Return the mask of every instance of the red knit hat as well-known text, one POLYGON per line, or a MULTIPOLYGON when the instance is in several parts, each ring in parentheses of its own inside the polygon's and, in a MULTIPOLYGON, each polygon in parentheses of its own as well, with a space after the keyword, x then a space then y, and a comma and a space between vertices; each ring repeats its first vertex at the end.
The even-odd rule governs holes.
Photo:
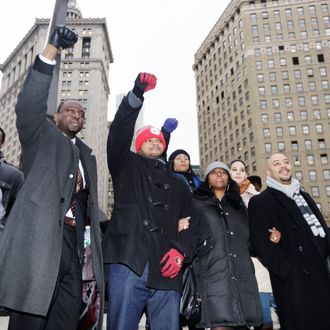
POLYGON ((147 140, 151 138, 158 138, 162 143, 165 149, 166 147, 166 142, 164 138, 163 133, 158 129, 152 126, 145 126, 143 127, 137 131, 136 136, 135 144, 136 150, 136 152, 139 152, 142 144, 147 140))

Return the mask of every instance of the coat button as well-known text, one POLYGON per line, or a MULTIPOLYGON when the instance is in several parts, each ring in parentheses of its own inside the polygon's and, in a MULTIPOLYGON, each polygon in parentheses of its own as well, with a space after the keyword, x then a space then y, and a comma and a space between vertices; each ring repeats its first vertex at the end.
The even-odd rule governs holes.
POLYGON ((305 269, 303 269, 303 273, 305 274, 309 274, 309 271, 305 269))
POLYGON ((303 247, 301 246, 298 247, 298 248, 301 253, 303 251, 303 247))
POLYGON ((65 198, 63 196, 60 200, 61 203, 64 203, 65 202, 65 198))
POLYGON ((71 172, 71 174, 69 174, 69 178, 71 179, 75 177, 74 176, 71 172))
POLYGON ((146 228, 149 224, 149 221, 146 219, 144 221, 143 219, 143 224, 146 228))
POLYGON ((230 235, 234 235, 234 233, 232 232, 230 232, 230 235))
POLYGON ((228 215, 230 214, 226 212, 225 214, 228 215))
POLYGON ((165 183, 164 186, 164 188, 165 190, 170 188, 170 184, 165 183))

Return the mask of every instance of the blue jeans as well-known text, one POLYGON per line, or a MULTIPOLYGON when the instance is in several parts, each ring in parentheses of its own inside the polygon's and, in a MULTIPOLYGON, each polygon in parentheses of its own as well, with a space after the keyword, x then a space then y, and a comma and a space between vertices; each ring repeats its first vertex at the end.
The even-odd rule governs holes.
POLYGON ((143 311, 146 306, 149 325, 152 330, 179 330, 179 315, 180 293, 176 291, 151 289, 147 287, 148 265, 146 267, 141 277, 139 276, 126 266, 121 264, 109 264, 107 269, 108 287, 108 303, 107 326, 107 330, 134 330, 138 329, 139 322, 143 311))
POLYGON ((271 307, 275 307, 276 309, 276 305, 274 297, 271 293, 267 292, 259 292, 263 313, 263 324, 264 326, 273 324, 271 316, 271 307))

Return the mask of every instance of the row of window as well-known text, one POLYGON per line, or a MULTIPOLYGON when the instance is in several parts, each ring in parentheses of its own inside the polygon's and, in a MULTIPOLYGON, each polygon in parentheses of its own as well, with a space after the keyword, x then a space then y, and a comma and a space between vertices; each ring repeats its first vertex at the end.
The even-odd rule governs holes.
MULTIPOLYGON (((292 92, 294 92, 301 93, 305 91, 303 83, 295 83, 295 87, 293 91, 290 84, 283 84, 281 87, 283 95, 284 94, 288 94, 292 92)), ((317 89, 317 85, 315 81, 309 81, 308 84, 308 91, 316 91, 317 89)), ((319 84, 322 90, 328 90, 329 88, 329 81, 327 80, 322 80, 320 84, 319 84)), ((279 91, 278 85, 272 85, 269 87, 272 95, 277 95, 279 91)), ((258 92, 259 96, 264 96, 267 94, 266 91, 266 87, 264 86, 259 86, 258 88, 258 92)), ((305 102, 305 96, 304 98, 303 96, 298 98, 298 104, 302 106, 305 102)))
MULTIPOLYGON (((273 143, 269 142, 264 143, 264 151, 267 153, 271 153, 274 151, 279 151, 282 152, 286 150, 286 145, 284 141, 279 141, 281 142, 277 142, 277 148, 273 151, 273 143)), ((312 141, 311 139, 305 139, 304 142, 304 150, 313 150, 312 141)), ((290 141, 291 149, 291 151, 299 151, 299 145, 298 141, 290 141)), ((321 149, 326 149, 326 144, 324 139, 320 138, 319 140, 318 138, 318 148, 321 149)))
MULTIPOLYGON (((308 135, 311 133, 310 126, 311 125, 302 125, 301 128, 303 135, 308 135)), ((315 129, 316 133, 321 134, 323 134, 324 133, 323 124, 319 123, 317 124, 315 124, 315 129)), ((296 136, 297 134, 297 127, 295 126, 289 126, 288 129, 289 135, 292 136, 296 136)), ((284 131, 283 127, 276 127, 275 129, 276 133, 276 137, 283 137, 284 135, 284 131)), ((271 136, 271 129, 269 128, 263 128, 263 134, 264 138, 270 138, 271 136)))
MULTIPOLYGON (((309 180, 313 181, 317 181, 317 174, 316 170, 309 170, 308 173, 309 180)), ((330 169, 326 169, 322 171, 323 175, 323 177, 322 179, 326 180, 330 180, 330 169)), ((301 171, 295 171, 295 176, 299 181, 303 181, 304 179, 303 172, 301 171)))

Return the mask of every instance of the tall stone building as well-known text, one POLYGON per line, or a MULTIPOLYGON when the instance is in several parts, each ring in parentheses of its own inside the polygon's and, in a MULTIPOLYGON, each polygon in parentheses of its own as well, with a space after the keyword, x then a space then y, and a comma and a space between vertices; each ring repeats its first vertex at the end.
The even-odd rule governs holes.
POLYGON ((252 1, 232 0, 216 23, 196 53, 193 67, 196 79, 200 157, 202 170, 210 161, 219 160, 227 163, 238 157, 247 163, 250 174, 258 174, 265 178, 266 159, 271 152, 282 151, 288 155, 294 165, 293 172, 294 176, 301 181, 302 187, 314 198, 329 222, 330 196, 330 91, 329 87, 330 69, 330 16, 328 0, 260 0, 252 1))
MULTIPOLYGON (((74 48, 67 49, 62 52, 59 77, 58 102, 68 99, 77 99, 81 101, 86 110, 86 117, 84 127, 79 136, 83 140, 92 148, 97 159, 98 169, 98 182, 100 206, 106 213, 107 209, 108 183, 108 172, 106 160, 107 119, 108 99, 110 92, 108 81, 109 75, 109 66, 113 61, 113 57, 105 18, 83 18, 80 11, 76 5, 76 1, 69 0, 68 11, 66 25, 79 35, 79 39, 74 48)), ((16 129, 14 110, 18 93, 25 78, 28 68, 34 60, 35 56, 41 52, 45 45, 49 23, 49 19, 36 19, 34 25, 1 66, 2 78, 0 97, 0 126, 4 128, 7 133, 6 144, 4 150, 7 159, 14 164, 18 165, 21 151, 16 129)))

